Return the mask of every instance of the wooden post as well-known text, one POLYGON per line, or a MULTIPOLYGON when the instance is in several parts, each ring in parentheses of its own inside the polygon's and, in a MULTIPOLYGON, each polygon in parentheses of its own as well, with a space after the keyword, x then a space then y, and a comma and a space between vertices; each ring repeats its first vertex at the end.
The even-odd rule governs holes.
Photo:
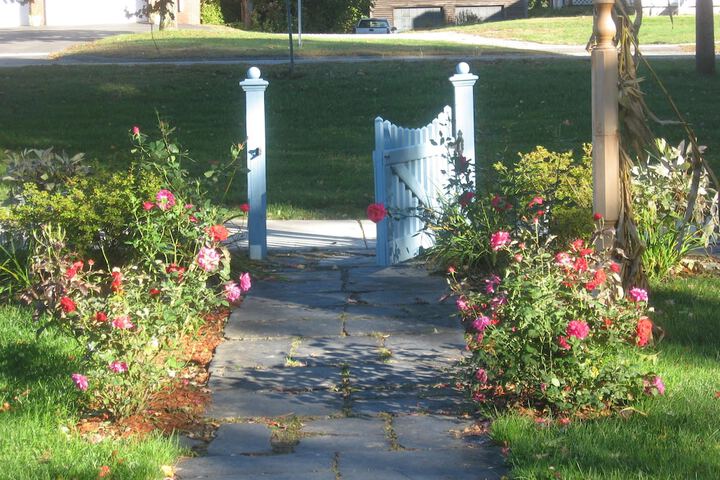
POLYGON ((267 252, 267 238, 266 215, 267 206, 266 189, 266 158, 265 111, 264 94, 269 83, 260 77, 261 73, 257 67, 251 67, 247 73, 247 79, 239 83, 246 93, 246 123, 247 141, 246 145, 248 176, 248 201, 250 209, 248 215, 248 235, 249 255, 252 260, 262 260, 266 258, 267 252))
POLYGON ((469 64, 462 62, 456 66, 456 74, 449 78, 454 87, 454 107, 452 112, 453 120, 453 135, 457 138, 459 133, 462 133, 463 141, 463 156, 469 160, 471 166, 475 165, 476 158, 475 145, 474 108, 474 94, 473 89, 475 84, 478 79, 476 75, 469 73, 469 64))
POLYGON ((604 216, 607 231, 613 232, 618 220, 621 208, 619 150, 618 111, 618 54, 614 39, 616 27, 612 17, 613 0, 593 0, 597 12, 594 28, 597 42, 591 53, 592 114, 593 172, 593 202, 594 212, 604 216))

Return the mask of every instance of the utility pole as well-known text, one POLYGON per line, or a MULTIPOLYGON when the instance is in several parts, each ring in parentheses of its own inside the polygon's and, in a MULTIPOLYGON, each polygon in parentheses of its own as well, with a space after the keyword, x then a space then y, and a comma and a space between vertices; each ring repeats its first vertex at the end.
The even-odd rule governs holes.
POLYGON ((286 8, 287 19, 289 39, 290 57, 290 73, 292 74, 294 71, 294 54, 292 34, 293 29, 292 26, 292 22, 291 7, 290 0, 285 0, 286 8))
POLYGON ((301 48, 302 46, 302 0, 298 0, 297 14, 298 18, 298 47, 301 48))

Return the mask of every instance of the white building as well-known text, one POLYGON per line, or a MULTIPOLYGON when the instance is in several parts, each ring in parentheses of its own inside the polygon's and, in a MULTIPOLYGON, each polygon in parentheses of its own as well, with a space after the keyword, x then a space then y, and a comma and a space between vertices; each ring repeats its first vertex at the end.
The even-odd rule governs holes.
MULTIPOLYGON (((29 25, 34 26, 73 26, 107 24, 125 24, 138 22, 138 18, 132 15, 144 5, 145 0, 0 0, 0 28, 9 28, 29 25)), ((176 0, 177 11, 176 16, 177 22, 181 24, 200 24, 200 0, 176 0)))

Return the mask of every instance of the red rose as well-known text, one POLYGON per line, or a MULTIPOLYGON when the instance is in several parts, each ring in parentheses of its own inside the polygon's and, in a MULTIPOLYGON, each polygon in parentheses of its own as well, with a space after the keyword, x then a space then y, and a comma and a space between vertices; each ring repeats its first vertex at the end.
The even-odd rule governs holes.
POLYGON ((653 324, 651 320, 647 317, 641 317, 638 322, 636 329, 636 344, 641 347, 647 345, 652 338, 652 332, 653 324))
POLYGON ((458 201, 461 206, 466 207, 468 206, 474 197, 474 193, 469 191, 468 192, 464 192, 460 197, 458 201))
POLYGON ((70 313, 76 311, 77 308, 75 302, 70 298, 66 296, 65 296, 60 299, 60 303, 62 310, 66 313, 70 313))
POLYGON ((620 265, 614 262, 610 264, 610 270, 615 273, 620 273, 621 269, 620 265))
POLYGON ((603 218, 603 217, 600 213, 596 213, 593 215, 593 219, 596 221, 602 220, 603 218))
POLYGON ((218 242, 224 241, 228 239, 229 234, 228 230, 223 225, 214 225, 206 229, 206 233, 210 236, 213 241, 218 242))
POLYGON ((367 207, 367 218, 373 222, 378 223, 384 219, 388 215, 384 205, 381 203, 375 203, 371 204, 367 207))
POLYGON ((244 203, 239 206, 241 207, 239 207, 242 212, 247 213, 249 212, 250 207, 248 203, 244 203))
POLYGON ((99 322, 106 322, 107 320, 107 314, 104 312, 100 311, 95 314, 95 320, 99 322))
POLYGON ((161 292, 161 290, 156 288, 152 288, 149 290, 149 294, 152 296, 156 296, 160 294, 161 292))
POLYGON ((117 269, 114 269, 111 273, 112 279, 111 288, 113 292, 118 292, 122 291, 122 284, 123 276, 121 272, 117 269))
POLYGON ((67 278, 71 280, 72 279, 76 276, 77 272, 77 269, 73 267, 71 267, 66 270, 65 275, 67 278))
POLYGON ((186 269, 183 267, 179 266, 176 264, 172 263, 166 267, 166 273, 170 274, 175 273, 177 273, 177 279, 178 281, 182 281, 183 277, 183 275, 186 269))

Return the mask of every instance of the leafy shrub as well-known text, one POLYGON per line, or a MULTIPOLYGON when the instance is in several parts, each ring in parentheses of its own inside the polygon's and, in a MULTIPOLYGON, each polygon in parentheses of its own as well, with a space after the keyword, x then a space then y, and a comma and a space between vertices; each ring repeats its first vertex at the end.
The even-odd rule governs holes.
POLYGON ((152 191, 156 191, 162 180, 147 173, 137 173, 134 168, 123 172, 111 173, 100 172, 91 176, 71 177, 65 180, 62 190, 47 191, 32 183, 25 183, 21 192, 22 202, 0 211, 0 222, 12 231, 23 232, 31 232, 42 225, 51 224, 62 227, 68 234, 65 242, 70 249, 84 256, 91 255, 97 256, 99 248, 104 248, 106 253, 116 258, 126 253, 125 244, 129 238, 128 226, 134 221, 133 215, 138 199, 148 197, 152 191))
MULTIPOLYGON (((152 264, 157 268, 147 269, 134 265, 117 266, 110 271, 94 269, 94 261, 83 259, 65 249, 63 229, 44 226, 37 238, 37 247, 32 261, 33 287, 24 294, 24 298, 35 307, 37 317, 48 319, 44 327, 55 325, 78 340, 86 349, 83 372, 74 374, 73 379, 80 390, 85 391, 88 408, 95 411, 104 411, 116 416, 125 416, 142 409, 150 394, 169 381, 181 366, 173 357, 173 346, 181 335, 195 330, 202 322, 201 314, 238 299, 249 287, 247 278, 244 285, 230 280, 230 253, 219 245, 227 236, 223 226, 208 224, 202 217, 190 227, 197 231, 193 246, 185 249, 198 252, 193 258, 183 258, 181 263, 167 263, 161 260, 149 259, 143 264, 152 264)), ((173 215, 173 210, 186 212, 183 204, 174 204, 158 210, 159 215, 173 215)), ((162 219, 150 217, 156 221, 158 231, 168 227, 162 219)))
POLYGON ((545 209, 550 232, 565 241, 582 236, 588 236, 592 231, 592 162, 591 145, 585 144, 583 148, 583 156, 579 159, 574 158, 572 151, 560 153, 552 152, 541 146, 528 153, 521 153, 519 161, 511 167, 498 163, 494 165, 502 191, 507 197, 516 199, 519 204, 527 204, 535 195, 545 199, 545 209))
POLYGON ((35 149, 27 149, 20 152, 5 151, 8 162, 3 181, 10 186, 11 199, 18 201, 22 194, 24 185, 30 183, 36 185, 39 190, 50 192, 62 190, 66 182, 71 178, 84 176, 90 174, 90 168, 85 162, 84 154, 80 153, 70 156, 64 152, 59 154, 53 151, 53 147, 45 150, 35 149))
POLYGON ((462 278, 454 270, 449 282, 458 299, 458 308, 467 332, 466 337, 471 356, 461 366, 460 381, 480 407, 529 408, 543 415, 594 414, 626 405, 640 397, 644 393, 664 393, 662 382, 652 371, 652 323, 647 316, 647 293, 643 290, 622 291, 618 265, 609 258, 609 252, 596 252, 591 243, 576 239, 568 250, 554 254, 551 241, 541 240, 538 222, 533 220, 512 230, 494 232, 490 238, 491 249, 507 258, 507 267, 497 276, 462 278))
POLYGON ((658 159, 651 155, 644 161, 639 162, 632 170, 633 188, 633 201, 639 236, 644 241, 643 264, 649 277, 659 279, 664 277, 676 267, 687 253, 696 248, 705 247, 718 236, 718 192, 711 188, 707 173, 701 175, 697 200, 687 223, 685 220, 691 188, 692 176, 691 148, 686 150, 682 144, 677 148, 670 146, 665 140, 659 139, 656 144, 661 155, 658 159))
POLYGON ((203 0, 201 3, 201 23, 206 24, 223 25, 226 23, 223 12, 220 0, 203 0))
POLYGON ((42 328, 54 325, 75 338, 85 349, 82 373, 73 374, 72 379, 85 396, 87 409, 122 416, 141 410, 151 394, 164 385, 182 365, 174 358, 173 350, 181 336, 193 332, 202 322, 202 314, 236 301, 249 289, 249 274, 244 274, 236 281, 230 280, 231 260, 229 251, 220 244, 228 238, 229 232, 220 221, 221 212, 205 194, 207 186, 217 186, 221 180, 229 178, 227 190, 237 170, 240 146, 234 146, 232 160, 197 179, 191 176, 181 163, 190 157, 171 139, 172 129, 161 121, 159 140, 150 139, 135 126, 131 133, 135 161, 127 172, 67 177, 62 187, 50 191, 33 182, 24 183, 18 191, 20 201, 3 210, 0 222, 19 238, 35 237, 35 245, 28 269, 30 285, 22 294, 23 299, 35 307, 35 318, 46 321, 42 328), (97 261, 101 253, 104 265, 97 261))

